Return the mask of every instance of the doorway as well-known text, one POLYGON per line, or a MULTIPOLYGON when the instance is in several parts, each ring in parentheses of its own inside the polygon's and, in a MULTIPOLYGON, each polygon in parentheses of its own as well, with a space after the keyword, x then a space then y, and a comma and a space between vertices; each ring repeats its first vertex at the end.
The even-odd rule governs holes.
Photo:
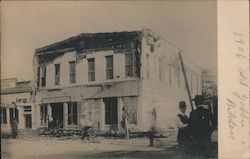
POLYGON ((25 114, 25 128, 32 128, 32 118, 31 114, 25 114))
POLYGON ((105 106, 105 124, 116 125, 118 124, 118 114, 117 103, 117 99, 116 97, 112 97, 110 98, 105 98, 103 99, 105 106))
POLYGON ((63 103, 53 103, 51 104, 52 112, 52 117, 54 122, 56 126, 56 127, 63 128, 63 124, 64 126, 63 121, 63 103))

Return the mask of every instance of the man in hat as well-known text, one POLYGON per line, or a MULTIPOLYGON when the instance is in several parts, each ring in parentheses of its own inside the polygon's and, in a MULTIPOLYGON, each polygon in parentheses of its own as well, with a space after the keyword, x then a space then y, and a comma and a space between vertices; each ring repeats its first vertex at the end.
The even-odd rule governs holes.
POLYGON ((188 127, 189 127, 192 138, 193 147, 197 153, 198 152, 199 152, 207 154, 209 145, 210 145, 210 137, 212 130, 212 114, 207 105, 204 105, 205 100, 204 96, 200 95, 196 95, 194 101, 197 108, 190 113, 190 118, 188 127))
POLYGON ((178 145, 180 149, 184 149, 187 148, 190 138, 190 135, 188 129, 188 123, 189 119, 187 115, 186 114, 186 105, 185 101, 180 101, 179 104, 179 111, 180 111, 177 115, 176 120, 176 124, 178 128, 178 132, 177 139, 178 145))

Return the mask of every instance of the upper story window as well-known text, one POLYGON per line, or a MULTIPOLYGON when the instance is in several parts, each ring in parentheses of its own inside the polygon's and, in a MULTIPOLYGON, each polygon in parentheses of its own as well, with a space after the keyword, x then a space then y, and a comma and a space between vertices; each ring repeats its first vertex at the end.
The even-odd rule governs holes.
POLYGON ((46 66, 42 66, 41 69, 41 86, 44 86, 42 87, 46 86, 46 66))
POLYGON ((75 79, 76 75, 75 70, 76 62, 75 61, 71 61, 70 63, 69 61, 69 82, 72 83, 76 83, 76 77, 75 79))
POLYGON ((88 58, 88 81, 95 81, 95 59, 94 58, 90 58, 89 60, 88 58))
POLYGON ((133 53, 126 53, 125 56, 125 76, 129 77, 133 77, 134 75, 134 69, 133 71, 134 66, 133 57, 133 53))
POLYGON ((113 79, 113 56, 111 55, 112 56, 108 56, 104 57, 106 58, 106 79, 113 79))
POLYGON ((60 83, 60 64, 55 64, 55 85, 59 85, 60 83))
POLYGON ((37 87, 41 86, 40 85, 40 67, 37 67, 37 87))

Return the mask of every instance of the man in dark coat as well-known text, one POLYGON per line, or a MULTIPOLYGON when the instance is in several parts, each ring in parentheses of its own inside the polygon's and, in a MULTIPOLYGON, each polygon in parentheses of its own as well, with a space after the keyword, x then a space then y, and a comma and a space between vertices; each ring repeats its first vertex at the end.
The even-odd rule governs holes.
POLYGON ((187 115, 186 114, 186 105, 185 101, 180 101, 179 104, 179 108, 180 112, 177 115, 176 120, 176 124, 178 128, 177 140, 179 148, 184 149, 188 147, 186 146, 189 146, 190 139, 190 135, 188 129, 188 125, 189 119, 187 115))
POLYGON ((208 149, 210 145, 210 138, 212 130, 212 114, 210 110, 209 111, 208 106, 204 105, 205 98, 201 95, 196 95, 194 100, 197 108, 190 113, 189 128, 192 138, 193 148, 194 148, 196 152, 204 153, 207 154, 209 150, 208 149))

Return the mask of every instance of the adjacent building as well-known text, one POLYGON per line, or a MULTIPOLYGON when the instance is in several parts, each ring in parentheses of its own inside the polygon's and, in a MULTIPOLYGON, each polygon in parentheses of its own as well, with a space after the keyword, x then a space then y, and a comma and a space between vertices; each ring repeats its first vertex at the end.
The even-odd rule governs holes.
MULTIPOLYGON (((35 72, 34 79, 35 104, 34 107, 36 128, 46 126, 48 120, 53 120, 58 123, 58 127, 65 128, 78 128, 89 125, 93 126, 103 131, 117 130, 118 131, 122 130, 121 122, 124 110, 128 112, 128 118, 129 127, 138 130, 144 131, 149 129, 155 119, 157 126, 167 129, 175 126, 174 120, 178 111, 178 101, 185 100, 188 104, 188 97, 178 55, 179 50, 169 44, 149 29, 144 29, 139 31, 100 33, 84 33, 44 47, 35 50, 34 57, 34 68, 35 72)), ((192 95, 201 94, 201 68, 189 60, 184 57, 184 61, 192 95)))
POLYGON ((34 128, 35 123, 33 119, 35 114, 34 113, 34 109, 33 94, 32 85, 31 81, 18 81, 14 78, 9 78, 11 79, 5 79, 1 80, 1 95, 0 112, 1 132, 10 132, 11 128, 11 122, 16 119, 18 124, 18 129, 29 129, 34 128))

